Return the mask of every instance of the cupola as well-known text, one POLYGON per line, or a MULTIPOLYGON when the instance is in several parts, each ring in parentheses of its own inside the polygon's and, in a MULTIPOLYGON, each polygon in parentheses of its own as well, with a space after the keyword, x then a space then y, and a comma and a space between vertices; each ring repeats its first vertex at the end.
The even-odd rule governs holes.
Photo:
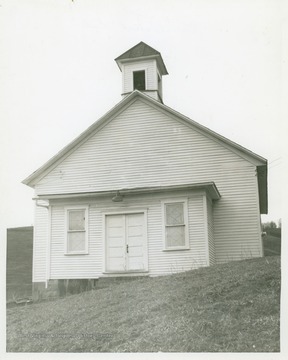
POLYGON ((122 97, 125 97, 135 90, 141 91, 142 92, 163 103, 162 82, 162 76, 168 74, 167 70, 160 53, 159 52, 143 42, 139 43, 115 59, 122 73, 122 97))

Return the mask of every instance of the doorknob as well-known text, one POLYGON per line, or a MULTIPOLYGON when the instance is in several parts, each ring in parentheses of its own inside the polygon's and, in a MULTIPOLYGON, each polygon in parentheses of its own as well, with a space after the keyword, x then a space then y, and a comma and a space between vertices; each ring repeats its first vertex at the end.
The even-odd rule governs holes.
POLYGON ((129 245, 127 243, 126 248, 126 252, 129 253, 129 245))

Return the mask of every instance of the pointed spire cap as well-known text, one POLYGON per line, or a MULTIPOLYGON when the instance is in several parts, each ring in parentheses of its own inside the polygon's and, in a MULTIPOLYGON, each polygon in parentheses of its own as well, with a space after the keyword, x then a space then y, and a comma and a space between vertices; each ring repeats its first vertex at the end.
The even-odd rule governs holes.
POLYGON ((168 73, 160 52, 154 49, 148 45, 141 41, 141 42, 136 45, 115 59, 121 71, 122 71, 121 63, 126 62, 133 60, 139 59, 147 57, 152 58, 156 58, 157 63, 162 73, 162 75, 167 75, 168 73))

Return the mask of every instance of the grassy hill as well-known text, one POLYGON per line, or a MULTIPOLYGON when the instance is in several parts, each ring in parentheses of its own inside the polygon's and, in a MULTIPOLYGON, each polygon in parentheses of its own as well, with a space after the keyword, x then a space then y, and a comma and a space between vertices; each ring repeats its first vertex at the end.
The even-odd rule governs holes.
POLYGON ((21 297, 31 297, 32 291, 32 260, 33 238, 33 227, 21 227, 15 228, 7 229, 7 266, 6 277, 7 301, 11 301, 13 299, 21 297))
MULTIPOLYGON (((33 237, 33 226, 27 227, 11 228, 7 230, 7 270, 6 275, 7 302, 12 302, 17 299, 26 298, 26 297, 31 298, 32 294, 32 259, 33 237)), ((264 251, 264 256, 273 256, 281 254, 281 235, 279 232, 276 237, 270 234, 263 237, 264 251)))
POLYGON ((186 352, 277 352, 281 349, 279 344, 280 280, 280 258, 276 256, 234 262, 163 277, 114 282, 108 287, 57 300, 7 309, 7 352, 186 352))

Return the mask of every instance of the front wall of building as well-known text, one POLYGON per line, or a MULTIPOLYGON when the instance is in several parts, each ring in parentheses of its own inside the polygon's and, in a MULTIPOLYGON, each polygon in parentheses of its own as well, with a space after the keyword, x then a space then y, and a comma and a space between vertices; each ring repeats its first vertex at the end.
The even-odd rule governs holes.
MULTIPOLYGON (((203 212, 196 201, 189 200, 190 231, 191 251, 178 251, 176 259, 171 252, 163 252, 160 244, 161 230, 159 226, 159 199, 151 198, 142 199, 137 205, 147 209, 149 248, 149 271, 154 274, 170 273, 174 270, 187 270, 196 265, 200 266, 208 264, 207 244, 203 248, 203 241, 196 241, 203 238, 203 233, 208 235, 214 232, 214 250, 210 255, 211 264, 253 257, 262 255, 258 191, 256 172, 255 166, 222 144, 202 134, 197 130, 157 109, 143 100, 137 100, 68 156, 36 185, 36 194, 63 194, 158 186, 168 186, 214 181, 222 197, 213 204, 213 209, 207 204, 209 223, 205 229, 203 221, 203 212)), ((101 204, 94 202, 89 205, 89 220, 92 224, 89 235, 90 255, 64 257, 61 253, 61 238, 63 234, 63 207, 52 205, 52 237, 51 278, 73 276, 98 276, 103 270, 103 254, 99 244, 103 245, 101 212, 106 206, 124 206, 125 202, 120 205, 110 204, 101 204)), ((35 262, 45 251, 42 243, 35 248, 35 262)), ((43 228, 45 220, 40 220, 39 226, 43 228)), ((37 268, 37 272, 42 274, 42 270, 37 268)))
POLYGON ((183 192, 181 193, 135 196, 125 196, 121 203, 114 203, 111 199, 70 202, 54 203, 51 208, 52 219, 51 226, 50 265, 49 278, 54 279, 91 278, 101 277, 109 272, 107 268, 107 236, 105 236, 105 225, 107 216, 140 214, 145 213, 145 238, 146 244, 145 249, 146 253, 144 261, 148 264, 142 269, 148 272, 150 276, 169 274, 181 271, 185 271, 209 264, 206 252, 207 240, 204 225, 206 217, 203 206, 203 199, 207 196, 201 193, 183 192), (188 203, 189 225, 189 250, 164 250, 162 201, 172 199, 187 199, 188 203), (89 215, 88 254, 82 255, 65 255, 65 209, 76 205, 89 207, 89 215))

